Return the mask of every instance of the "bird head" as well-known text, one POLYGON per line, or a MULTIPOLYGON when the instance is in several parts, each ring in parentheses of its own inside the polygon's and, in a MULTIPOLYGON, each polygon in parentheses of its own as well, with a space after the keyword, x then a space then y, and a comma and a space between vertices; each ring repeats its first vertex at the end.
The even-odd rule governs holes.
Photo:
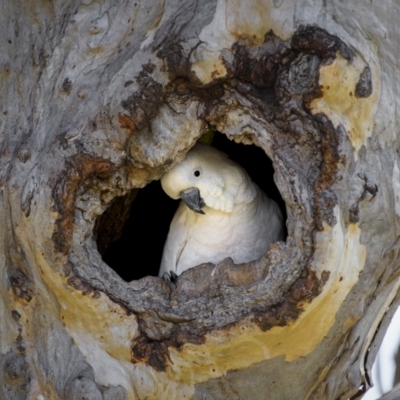
POLYGON ((215 210, 229 213, 237 203, 249 203, 256 195, 256 187, 247 174, 238 164, 228 158, 226 154, 206 144, 198 142, 187 154, 184 160, 175 166, 161 178, 161 184, 164 191, 173 199, 177 199, 181 198, 186 204, 190 208, 194 211, 204 214, 203 207, 208 207, 215 210))

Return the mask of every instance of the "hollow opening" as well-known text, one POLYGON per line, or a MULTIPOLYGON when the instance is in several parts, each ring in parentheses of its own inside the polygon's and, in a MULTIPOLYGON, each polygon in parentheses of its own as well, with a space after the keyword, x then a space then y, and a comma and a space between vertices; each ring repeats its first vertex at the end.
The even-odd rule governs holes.
MULTIPOLYGON (((129 217, 123 227, 121 235, 118 239, 101 249, 99 244, 102 240, 102 235, 110 234, 103 227, 100 218, 97 229, 97 243, 103 259, 120 277, 126 281, 136 280, 149 275, 157 276, 161 260, 164 244, 168 234, 170 224, 180 201, 169 198, 162 189, 159 181, 153 181, 144 188, 139 190, 135 196, 131 196, 130 204, 131 204, 129 217)), ((238 144, 229 140, 224 134, 216 134, 213 141, 212 145, 225 153, 244 168, 252 179, 267 195, 278 203, 286 221, 286 209, 285 204, 273 179, 274 170, 271 161, 262 149, 254 145, 248 145, 238 144)), ((113 210, 107 221, 113 220, 113 210)))
POLYGON ((120 277, 126 281, 136 280, 149 275, 157 276, 160 264, 164 243, 168 233, 170 223, 178 206, 179 202, 168 197, 162 189, 159 181, 153 181, 144 188, 139 190, 131 206, 129 217, 124 225, 121 237, 110 245, 102 255, 103 259, 120 277))

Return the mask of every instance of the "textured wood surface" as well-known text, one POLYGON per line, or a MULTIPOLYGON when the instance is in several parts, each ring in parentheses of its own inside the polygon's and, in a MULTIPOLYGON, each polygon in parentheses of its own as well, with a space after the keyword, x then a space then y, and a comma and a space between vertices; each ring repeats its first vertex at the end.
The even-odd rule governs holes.
MULTIPOLYGON (((397 57, 399 9, 397 2, 274 0, 229 1, 45 1, 27 2, 6 0, 0 4, 0 341, 0 397, 6 399, 297 399, 346 399, 356 394, 361 384, 369 385, 368 372, 389 319, 387 307, 399 304, 399 253, 400 181, 397 126, 397 57), (286 204, 288 240, 272 245, 262 259, 238 267, 227 260, 216 266, 207 264, 183 273, 173 290, 160 278, 148 277, 126 283, 102 261, 95 239, 101 225, 110 236, 118 237, 118 227, 99 222, 107 208, 125 196, 108 218, 124 221, 135 190, 145 186, 181 160, 198 138, 212 127, 235 141, 261 147, 274 164, 276 184, 286 204)), ((110 244, 108 238, 99 243, 100 250, 110 244)), ((132 267, 136 269, 134 250, 132 242, 132 267)), ((149 214, 148 223, 156 225, 149 214)))

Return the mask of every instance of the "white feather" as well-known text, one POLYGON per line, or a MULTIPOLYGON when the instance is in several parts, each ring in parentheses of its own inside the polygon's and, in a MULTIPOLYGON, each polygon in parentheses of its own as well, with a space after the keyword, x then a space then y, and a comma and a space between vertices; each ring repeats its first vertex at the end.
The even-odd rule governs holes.
POLYGON ((188 153, 185 159, 162 177, 161 183, 164 190, 171 198, 178 199, 181 191, 191 188, 197 188, 206 205, 203 207, 204 215, 194 212, 182 201, 172 221, 164 248, 159 276, 173 270, 178 276, 186 270, 202 263, 210 262, 216 264, 229 256, 237 264, 259 259, 263 256, 271 243, 284 239, 283 218, 278 205, 259 189, 242 168, 223 153, 208 145, 197 143, 188 153), (200 176, 195 176, 194 171, 200 171, 200 176))

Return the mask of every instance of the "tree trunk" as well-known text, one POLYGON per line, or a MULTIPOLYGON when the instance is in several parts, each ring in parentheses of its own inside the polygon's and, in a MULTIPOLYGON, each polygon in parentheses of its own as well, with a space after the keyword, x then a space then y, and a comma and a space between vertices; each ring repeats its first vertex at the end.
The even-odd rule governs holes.
MULTIPOLYGON (((367 376, 395 305, 400 304, 398 258, 400 247, 400 175, 396 127, 399 2, 278 0, 208 1, 36 1, 4 0, 0 5, 0 133, 0 263, 1 275, 0 398, 5 399, 347 399, 359 395, 372 384, 367 376), (154 275, 126 283, 102 259, 101 254, 120 234, 137 192, 181 160, 200 136, 212 128, 233 140, 262 148, 273 164, 275 182, 286 205, 288 238, 271 246, 263 258, 237 267, 228 258, 217 266, 206 264, 187 271, 178 278, 175 289, 154 275)), ((150 212, 145 221, 157 230, 157 222, 150 212)), ((132 243, 132 268, 142 267, 135 260, 135 243, 132 243)))

